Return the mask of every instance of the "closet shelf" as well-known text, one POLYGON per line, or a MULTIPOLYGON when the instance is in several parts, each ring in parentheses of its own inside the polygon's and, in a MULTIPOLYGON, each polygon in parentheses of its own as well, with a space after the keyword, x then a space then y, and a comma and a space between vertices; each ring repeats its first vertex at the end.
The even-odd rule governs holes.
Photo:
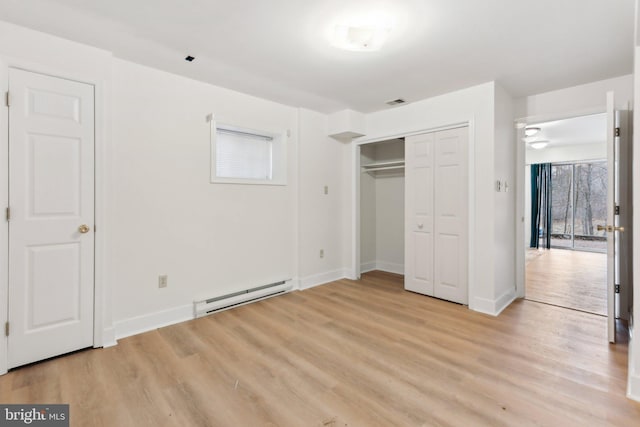
POLYGON ((404 164, 405 164, 404 160, 399 160, 395 161, 378 162, 364 165, 362 165, 362 172, 366 172, 368 173, 380 171, 397 170, 404 169, 404 164))

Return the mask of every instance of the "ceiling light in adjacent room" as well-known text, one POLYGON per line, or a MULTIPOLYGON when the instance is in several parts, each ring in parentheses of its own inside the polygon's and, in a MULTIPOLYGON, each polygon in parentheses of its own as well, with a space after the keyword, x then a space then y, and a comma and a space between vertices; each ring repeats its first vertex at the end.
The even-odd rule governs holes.
POLYGON ((545 148, 549 143, 549 141, 543 140, 540 140, 529 143, 529 145, 530 147, 537 150, 545 148))
POLYGON ((525 130, 525 136, 529 137, 532 136, 533 136, 539 133, 541 129, 538 127, 526 127, 525 130))

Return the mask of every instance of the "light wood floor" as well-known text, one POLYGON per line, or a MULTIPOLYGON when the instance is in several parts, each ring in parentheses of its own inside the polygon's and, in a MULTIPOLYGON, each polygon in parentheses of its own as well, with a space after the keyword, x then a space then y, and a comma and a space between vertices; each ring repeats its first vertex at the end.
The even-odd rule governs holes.
POLYGON ((73 426, 392 426, 636 426, 640 417, 640 404, 625 399, 627 346, 606 344, 605 318, 528 301, 517 301, 496 318, 469 311, 466 307, 403 291, 401 277, 373 271, 358 282, 343 280, 301 292, 296 292, 121 340, 115 347, 85 351, 15 370, 0 378, 0 403, 70 403, 73 426))
POLYGON ((601 315, 607 315, 606 284, 606 254, 556 249, 551 249, 537 252, 538 256, 530 257, 526 267, 526 281, 525 294, 527 299, 589 312, 601 315))

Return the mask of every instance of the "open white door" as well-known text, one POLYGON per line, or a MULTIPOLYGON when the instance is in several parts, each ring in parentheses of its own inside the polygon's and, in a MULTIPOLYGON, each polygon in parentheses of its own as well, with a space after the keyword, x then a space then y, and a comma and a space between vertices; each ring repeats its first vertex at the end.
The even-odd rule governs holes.
POLYGON ((8 327, 8 368, 15 367, 93 345, 94 297, 94 233, 94 89, 92 85, 10 68, 9 79, 10 104, 9 109, 9 288, 8 327))
MULTIPOLYGON (((618 257, 616 253, 619 248, 618 242, 618 233, 625 230, 617 224, 616 208, 619 204, 618 181, 617 177, 619 172, 618 165, 619 125, 619 117, 615 109, 615 101, 613 92, 607 92, 607 172, 608 176, 607 205, 607 225, 605 226, 607 237, 607 310, 608 339, 610 343, 614 343, 616 339, 616 318, 615 307, 616 285, 616 274, 618 257)), ((598 226, 598 230, 602 230, 603 226, 598 226)))

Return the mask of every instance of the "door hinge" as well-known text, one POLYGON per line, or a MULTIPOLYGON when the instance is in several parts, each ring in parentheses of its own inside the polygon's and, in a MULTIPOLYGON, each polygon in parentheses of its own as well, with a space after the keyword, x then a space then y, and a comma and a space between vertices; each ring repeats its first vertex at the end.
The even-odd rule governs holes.
POLYGON ((7 207, 6 210, 6 220, 9 221, 10 221, 11 218, 11 214, 10 207, 7 207))
POLYGON ((614 214, 616 215, 620 215, 620 206, 618 205, 616 205, 614 209, 614 214))
POLYGON ((615 287, 615 293, 618 294, 620 293, 620 284, 616 284, 615 287))
POLYGON ((5 324, 5 336, 8 337, 10 333, 10 323, 7 321, 5 324))
POLYGON ((5 94, 5 103, 8 108, 10 105, 10 93, 7 91, 5 94))
POLYGON ((618 137, 621 135, 621 131, 620 127, 616 127, 615 130, 615 136, 618 137))

